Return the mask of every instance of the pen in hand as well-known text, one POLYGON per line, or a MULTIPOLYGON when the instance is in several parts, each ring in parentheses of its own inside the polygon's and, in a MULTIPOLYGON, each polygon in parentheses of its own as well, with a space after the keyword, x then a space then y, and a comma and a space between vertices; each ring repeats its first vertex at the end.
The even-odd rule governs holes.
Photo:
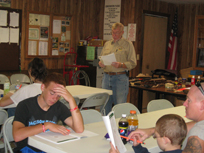
MULTIPOLYGON (((137 139, 137 143, 145 144, 145 143, 138 140, 137 139)), ((121 135, 119 136, 126 139, 127 139, 129 138, 121 135)), ((128 139, 132 141, 134 140, 132 139, 128 139)))

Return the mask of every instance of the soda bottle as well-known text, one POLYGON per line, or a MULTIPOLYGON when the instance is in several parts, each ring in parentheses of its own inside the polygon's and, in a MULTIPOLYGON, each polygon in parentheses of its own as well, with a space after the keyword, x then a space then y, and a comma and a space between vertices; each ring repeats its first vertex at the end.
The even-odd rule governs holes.
POLYGON ((201 82, 201 80, 200 76, 198 76, 197 81, 197 82, 201 82))
MULTIPOLYGON (((122 114, 122 117, 119 121, 119 134, 123 136, 126 136, 127 138, 128 132, 128 121, 126 117, 126 114, 122 114)), ((125 138, 121 138, 124 144, 128 143, 127 142, 127 141, 125 138)))
POLYGON ((15 90, 17 91, 20 87, 20 81, 18 80, 16 81, 15 90))
POLYGON ((138 127, 138 118, 136 114, 136 111, 134 110, 130 110, 130 113, 127 118, 128 122, 128 126, 129 124, 128 129, 128 134, 133 131, 137 129, 138 127))
POLYGON ((4 95, 6 95, 10 90, 10 84, 9 80, 6 80, 4 83, 4 95))
POLYGON ((193 75, 191 79, 191 86, 195 85, 195 76, 193 75))
POLYGON ((179 78, 175 77, 175 80, 174 85, 175 83, 174 88, 177 89, 178 89, 178 79, 179 78))

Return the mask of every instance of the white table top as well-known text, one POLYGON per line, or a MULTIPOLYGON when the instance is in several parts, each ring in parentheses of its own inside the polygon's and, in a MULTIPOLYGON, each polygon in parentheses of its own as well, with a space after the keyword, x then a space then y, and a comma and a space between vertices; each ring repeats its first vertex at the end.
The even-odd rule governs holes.
POLYGON ((103 93, 105 92, 109 94, 110 95, 112 95, 112 90, 110 90, 99 88, 86 86, 80 85, 73 85, 69 86, 66 86, 66 89, 73 95, 71 96, 76 96, 80 98, 81 99, 87 98, 88 97, 94 94, 99 93, 103 93))
MULTIPOLYGON (((66 89, 73 95, 71 96, 76 96, 80 98, 78 99, 83 99, 87 98, 92 95, 98 93, 103 93, 105 92, 109 94, 110 95, 112 95, 112 90, 110 90, 99 88, 86 86, 80 85, 73 85, 69 86, 66 86, 66 89)), ((2 109, 16 107, 15 103, 4 107, 0 107, 0 109, 2 109)))
MULTIPOLYGON (((98 123, 85 124, 85 129, 93 132, 99 134, 96 136, 82 139, 70 142, 59 144, 55 144, 34 136, 29 137, 28 142, 29 145, 36 147, 46 152, 53 153, 77 153, 81 152, 86 153, 106 153, 109 151, 110 147, 109 141, 107 141, 104 137, 104 136, 107 132, 107 131, 103 122, 96 122, 98 123)), ((154 127, 156 122, 158 118, 165 114, 177 114, 181 116, 185 119, 186 123, 187 122, 191 121, 184 117, 185 115, 185 110, 184 106, 178 106, 180 107, 168 108, 170 109, 161 110, 153 112, 140 114, 138 115, 139 123, 139 128, 145 128, 154 127)), ((143 146, 147 147, 150 152, 155 153, 153 152, 158 153, 160 149, 158 147, 156 140, 151 137, 144 141, 147 143, 143 146)), ((125 145, 127 149, 127 153, 133 153, 132 145, 128 143, 125 145)), ((119 120, 118 118, 117 121, 119 120)))

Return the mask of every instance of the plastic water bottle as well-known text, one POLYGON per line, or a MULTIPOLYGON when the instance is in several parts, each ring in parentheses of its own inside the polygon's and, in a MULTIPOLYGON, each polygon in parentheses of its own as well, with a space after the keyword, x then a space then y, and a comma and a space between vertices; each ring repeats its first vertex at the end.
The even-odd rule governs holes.
POLYGON ((20 87, 20 81, 18 80, 16 81, 15 90, 17 91, 20 87))
MULTIPOLYGON (((126 117, 126 114, 122 114, 122 117, 119 121, 119 134, 126 137, 128 136, 128 121, 126 117)), ((128 141, 124 138, 121 138, 124 144, 128 143, 126 142, 128 141)))
POLYGON ((128 129, 128 134, 133 131, 137 129, 138 127, 138 118, 136 114, 136 111, 134 110, 130 110, 130 113, 127 118, 128 122, 128 126, 129 124, 128 129))
POLYGON ((191 86, 195 85, 195 76, 193 75, 191 79, 191 86))
POLYGON ((4 95, 6 95, 10 90, 10 84, 9 80, 6 80, 4 83, 4 95))

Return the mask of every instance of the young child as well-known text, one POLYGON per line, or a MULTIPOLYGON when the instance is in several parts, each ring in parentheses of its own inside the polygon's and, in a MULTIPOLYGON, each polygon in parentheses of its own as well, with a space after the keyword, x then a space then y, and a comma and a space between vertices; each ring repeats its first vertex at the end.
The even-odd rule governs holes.
MULTIPOLYGON (((180 153, 182 152, 181 147, 181 145, 183 141, 186 136, 187 132, 187 127, 185 122, 182 117, 179 116, 175 114, 167 114, 169 115, 165 115, 158 119, 158 120, 156 123, 155 131, 153 137, 157 139, 158 147, 159 145, 160 149, 166 153, 180 153)), ((137 136, 136 134, 134 135, 129 135, 131 136, 130 138, 134 140, 133 143, 133 149, 135 153, 137 152, 142 153, 148 153, 148 152, 147 148, 141 146, 141 144, 138 144, 136 140, 137 140, 137 136)), ((109 152, 110 153, 118 153, 119 151, 114 148, 112 144, 111 143, 111 148, 109 152)))

